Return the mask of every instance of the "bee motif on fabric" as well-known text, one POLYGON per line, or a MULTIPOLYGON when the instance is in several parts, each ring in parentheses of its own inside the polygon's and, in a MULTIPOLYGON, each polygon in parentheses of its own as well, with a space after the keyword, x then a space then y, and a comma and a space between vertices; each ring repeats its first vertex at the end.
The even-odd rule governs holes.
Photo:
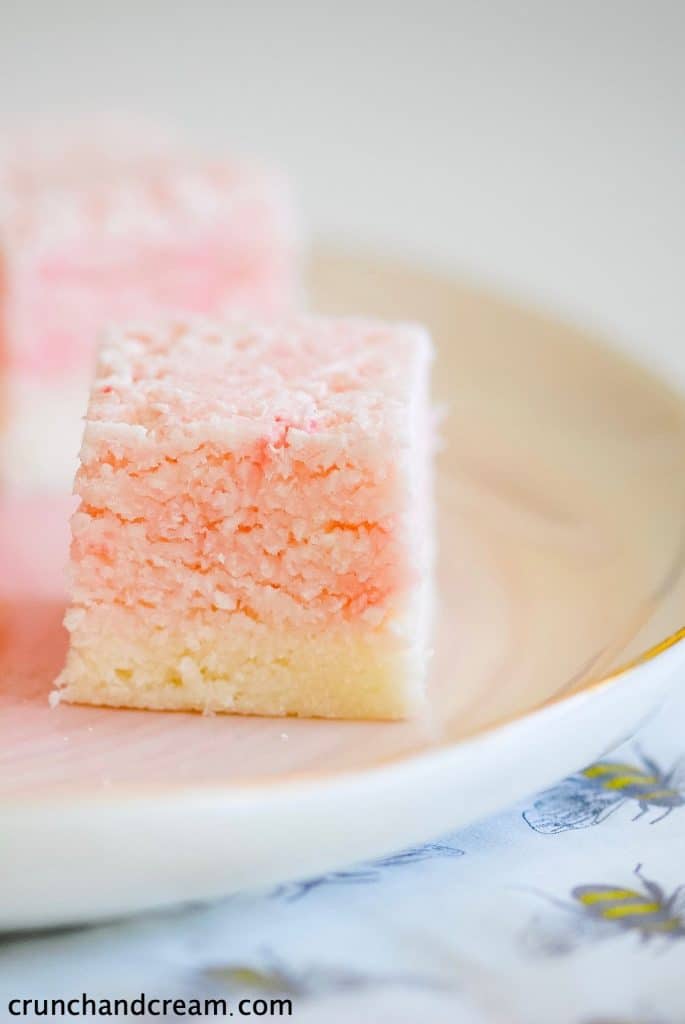
POLYGON ((249 991, 296 996, 303 1001, 309 998, 350 991, 357 993, 361 990, 393 985, 408 988, 420 988, 449 991, 459 989, 456 980, 439 975, 424 975, 405 971, 373 973, 316 963, 301 967, 289 966, 269 950, 262 950, 258 962, 219 964, 203 968, 198 979, 203 992, 209 987, 213 990, 228 989, 241 992, 249 991))
POLYGON ((544 955, 557 955, 570 952, 583 942, 614 937, 621 933, 632 933, 644 943, 660 939, 669 943, 685 938, 685 886, 681 885, 668 895, 659 884, 646 878, 642 872, 642 865, 638 864, 634 872, 640 883, 640 888, 611 883, 578 885, 571 890, 569 903, 545 897, 572 917, 564 921, 538 917, 532 924, 526 937, 528 949, 544 955))
POLYGON ((633 820, 638 820, 651 811, 655 813, 650 823, 655 824, 667 817, 674 810, 685 805, 685 766, 681 761, 670 772, 664 772, 652 758, 638 752, 641 765, 616 761, 599 761, 542 794, 529 809, 523 812, 523 818, 532 829, 543 834, 554 834, 565 831, 585 828, 599 824, 629 800, 636 801, 639 809, 633 820))
POLYGON ((584 913, 597 920, 608 923, 623 930, 635 932, 646 942, 653 938, 662 937, 669 939, 685 938, 685 919, 681 912, 685 887, 680 886, 668 897, 657 883, 644 878, 641 865, 637 865, 635 872, 643 887, 643 893, 635 889, 609 885, 587 885, 575 887, 571 893, 572 898, 582 907, 584 913))

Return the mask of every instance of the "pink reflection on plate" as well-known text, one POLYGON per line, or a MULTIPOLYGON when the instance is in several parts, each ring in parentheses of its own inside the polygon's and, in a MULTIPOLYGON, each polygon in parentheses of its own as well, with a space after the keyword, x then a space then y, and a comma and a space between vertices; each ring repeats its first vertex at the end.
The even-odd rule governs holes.
POLYGON ((76 498, 70 495, 5 495, 0 498, 0 600, 6 601, 29 595, 33 598, 50 598, 55 601, 64 601, 69 543, 69 518, 76 505, 76 498))

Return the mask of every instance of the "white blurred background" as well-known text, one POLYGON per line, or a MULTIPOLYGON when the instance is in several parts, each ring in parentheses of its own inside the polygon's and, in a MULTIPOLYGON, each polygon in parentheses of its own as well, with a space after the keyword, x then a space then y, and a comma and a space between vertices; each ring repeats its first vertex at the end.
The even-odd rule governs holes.
POLYGON ((685 120, 685 3, 677 0, 390 0, 383 2, 178 0, 4 0, 0 5, 0 113, 129 110, 178 116, 191 136, 211 145, 226 139, 238 151, 261 155, 285 165, 296 179, 306 221, 312 232, 384 247, 489 283, 611 333, 629 347, 685 373, 683 270, 685 266, 685 120))

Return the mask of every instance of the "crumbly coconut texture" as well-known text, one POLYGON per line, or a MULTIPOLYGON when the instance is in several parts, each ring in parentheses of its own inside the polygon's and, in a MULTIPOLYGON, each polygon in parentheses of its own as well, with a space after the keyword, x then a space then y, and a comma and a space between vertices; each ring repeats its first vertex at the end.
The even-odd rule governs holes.
POLYGON ((425 670, 431 552, 428 381, 431 344, 421 328, 307 317, 260 328, 238 324, 184 323, 115 332, 104 342, 88 413, 76 489, 82 503, 72 522, 72 606, 65 621, 72 638, 67 665, 56 686, 66 700, 120 706, 356 718, 402 718, 421 706, 425 670))

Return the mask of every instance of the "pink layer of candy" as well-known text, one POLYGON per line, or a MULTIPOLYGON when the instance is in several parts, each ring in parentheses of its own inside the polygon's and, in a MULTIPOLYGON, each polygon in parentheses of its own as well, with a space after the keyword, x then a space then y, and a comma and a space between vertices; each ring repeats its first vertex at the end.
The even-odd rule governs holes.
POLYGON ((424 452, 416 437, 427 421, 427 372, 431 345, 422 329, 348 320, 301 318, 267 328, 188 323, 114 333, 103 346, 88 415, 77 487, 82 507, 73 520, 73 596, 76 606, 117 604, 141 608, 150 624, 166 626, 177 616, 240 614, 264 622, 314 627, 332 621, 363 620, 374 627, 395 613, 425 568, 424 538, 414 536, 411 505, 424 497, 410 494, 409 481, 420 479, 413 461, 424 452))

